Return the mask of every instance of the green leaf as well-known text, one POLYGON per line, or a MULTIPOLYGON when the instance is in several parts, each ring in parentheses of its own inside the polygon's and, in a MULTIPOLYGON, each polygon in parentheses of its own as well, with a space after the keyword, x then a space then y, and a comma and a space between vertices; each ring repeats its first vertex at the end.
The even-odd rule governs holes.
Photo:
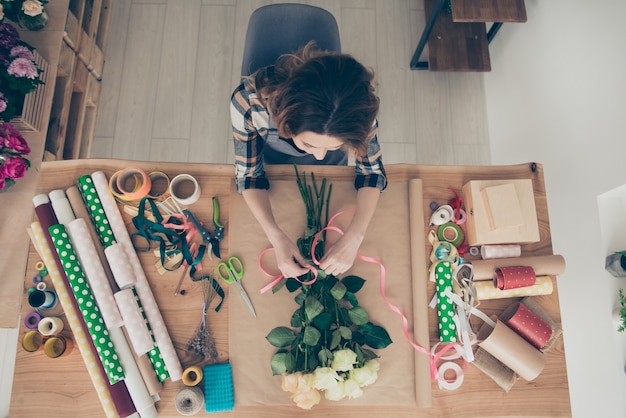
POLYGON ((345 277, 341 280, 342 282, 346 287, 349 292, 355 293, 359 291, 363 286, 365 284, 365 280, 360 277, 352 275, 350 275, 345 277))
POLYGON ((332 360, 333 356, 331 351, 328 349, 322 349, 318 354, 318 358, 321 364, 325 365, 328 364, 328 361, 332 360))
POLYGON ((337 282, 332 288, 330 291, 333 297, 337 300, 341 300, 344 296, 346 292, 347 288, 346 287, 342 282, 338 281, 337 282))
POLYGON ((353 307, 359 306, 358 300, 354 294, 354 293, 347 291, 344 296, 344 299, 348 301, 353 307))
POLYGON ((296 334, 292 329, 285 327, 276 327, 265 337, 273 346, 281 348, 291 345, 296 338, 296 334))
POLYGON ((352 332, 349 327, 341 326, 340 328, 339 326, 339 330, 341 337, 347 340, 351 340, 352 338, 352 332))
POLYGON ((286 282, 286 287, 288 290, 288 291, 292 293, 302 287, 302 283, 292 278, 288 278, 286 282))
POLYGON ((305 301, 305 313, 307 320, 311 320, 321 313, 324 309, 323 305, 313 296, 308 296, 305 301))
POLYGON ((303 305, 306 298, 306 295, 302 294, 304 293, 300 293, 294 298, 296 303, 301 306, 303 305))
POLYGON ((358 306, 354 307, 348 311, 348 314, 350 318, 354 324, 359 325, 365 324, 369 321, 369 317, 366 311, 362 308, 358 306))
POLYGON ((285 284, 287 280, 287 279, 284 278, 272 288, 272 293, 277 293, 285 284))
POLYGON ((271 366, 273 375, 279 375, 286 372, 290 372, 294 370, 295 366, 295 361, 291 353, 282 351, 279 351, 272 357, 271 362, 271 366))
POLYGON ((313 319, 311 322, 317 328, 322 331, 328 330, 330 327, 333 321, 333 316, 329 313, 331 312, 324 311, 313 319))
POLYGON ((392 343, 390 336, 384 328, 376 325, 373 325, 369 331, 365 334, 365 338, 364 343, 369 346, 375 349, 382 349, 386 347, 392 343))
POLYGON ((325 271, 321 269, 317 269, 318 277, 320 279, 324 279, 328 276, 327 275, 325 271))
POLYGON ((293 314, 290 321, 290 325, 293 327, 297 327, 298 328, 303 326, 304 324, 304 318, 301 309, 297 309, 293 314))
POLYGON ((333 331, 330 346, 330 350, 333 350, 338 347, 341 341, 341 334, 338 328, 337 330, 333 331))
POLYGON ((319 330, 318 330, 313 326, 308 326, 304 328, 303 343, 309 346, 316 346, 321 336, 321 334, 319 330))

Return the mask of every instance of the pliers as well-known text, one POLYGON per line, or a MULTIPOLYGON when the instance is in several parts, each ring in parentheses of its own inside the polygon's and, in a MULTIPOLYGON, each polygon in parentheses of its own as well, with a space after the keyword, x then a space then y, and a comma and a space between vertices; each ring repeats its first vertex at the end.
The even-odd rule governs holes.
POLYGON ((188 209, 183 209, 183 213, 187 218, 188 220, 192 222, 198 231, 201 235, 202 241, 208 245, 210 251, 212 251, 217 257, 221 259, 219 245, 219 238, 216 237, 221 234, 223 238, 223 226, 220 232, 218 232, 218 228, 216 226, 216 235, 214 236, 196 219, 192 212, 188 209))

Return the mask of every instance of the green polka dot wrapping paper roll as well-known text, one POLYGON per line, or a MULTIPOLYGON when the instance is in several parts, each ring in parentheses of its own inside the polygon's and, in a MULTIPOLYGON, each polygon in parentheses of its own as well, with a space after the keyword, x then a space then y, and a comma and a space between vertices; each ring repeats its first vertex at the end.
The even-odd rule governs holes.
POLYGON ((94 186, 92 178, 88 175, 85 175, 78 178, 78 187, 89 214, 98 234, 102 245, 105 249, 115 243, 115 237, 98 194, 94 186))
POLYGON ((49 232, 70 285, 73 294, 77 301, 78 306, 87 326, 88 332, 94 343, 98 355, 110 383, 114 384, 124 378, 124 371, 104 322, 100 311, 81 267, 77 256, 64 226, 59 224, 50 227, 49 232))
POLYGON ((435 271, 436 287, 438 302, 438 314, 440 342, 457 342, 456 329, 456 325, 454 321, 455 310, 454 303, 445 294, 448 289, 452 293, 452 274, 450 262, 441 262, 437 264, 435 271))

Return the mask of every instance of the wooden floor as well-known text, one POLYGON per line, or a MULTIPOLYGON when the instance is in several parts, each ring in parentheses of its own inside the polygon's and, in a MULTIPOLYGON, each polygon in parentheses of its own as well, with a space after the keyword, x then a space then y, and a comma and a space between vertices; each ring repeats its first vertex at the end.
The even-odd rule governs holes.
MULTIPOLYGON (((115 2, 107 49, 103 86, 92 153, 92 157, 121 158, 152 161, 226 163, 233 161, 233 155, 228 103, 231 92, 239 82, 245 32, 250 14, 258 7, 277 1, 259 0, 135 0, 115 2)), ((490 164, 490 155, 482 74, 473 73, 433 73, 409 70, 409 63, 425 23, 422 0, 310 0, 304 2, 325 8, 333 13, 340 28, 343 52, 349 53, 376 72, 381 106, 379 120, 381 141, 385 163, 452 164, 490 164)))

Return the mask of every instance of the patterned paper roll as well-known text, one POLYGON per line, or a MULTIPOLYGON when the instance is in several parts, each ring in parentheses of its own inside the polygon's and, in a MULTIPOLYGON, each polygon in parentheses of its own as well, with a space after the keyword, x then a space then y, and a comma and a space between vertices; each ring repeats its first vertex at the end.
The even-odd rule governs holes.
POLYGON ((112 395, 109 389, 108 382, 90 346, 90 340, 87 336, 73 303, 72 298, 66 288, 63 277, 55 262, 52 251, 47 241, 42 227, 38 221, 31 224, 31 230, 35 239, 37 249, 48 269, 49 275, 54 286, 64 311, 70 328, 88 371, 90 378, 107 417, 114 417, 118 416, 118 411, 113 401, 112 395))
POLYGON ((474 285, 476 289, 478 300, 484 300, 508 298, 519 297, 545 295, 550 295, 553 291, 553 284, 550 276, 538 276, 535 285, 531 286, 506 290, 501 290, 494 286, 493 281, 474 281, 474 285))
POLYGON ((504 322, 507 326, 515 331, 526 340, 540 350, 544 348, 550 340, 553 332, 552 327, 531 310, 522 303, 516 302, 508 307, 501 315, 500 320, 504 322))
POLYGON ((480 252, 482 259, 495 259, 506 258, 521 257, 521 245, 517 244, 511 244, 509 245, 483 245, 480 250, 480 252))
POLYGON ((88 230, 89 228, 84 219, 75 219, 68 224, 67 230, 72 240, 75 249, 101 313, 106 326, 109 331, 112 328, 123 326, 124 322, 120 313, 104 269, 98 256, 97 251, 88 230))
POLYGON ((565 259, 560 255, 550 255, 546 256, 540 256, 522 257, 501 259, 479 260, 471 260, 474 271, 474 281, 485 280, 491 280, 495 278, 495 269, 498 267, 517 266, 522 265, 532 267, 537 276, 553 276, 562 274, 565 270, 565 259))
POLYGON ((439 329, 440 341, 445 342, 457 342, 456 331, 456 326, 453 319, 455 314, 455 309, 454 304, 444 293, 448 290, 452 293, 452 279, 451 266, 449 262, 440 262, 436 267, 435 271, 437 295, 438 299, 438 309, 439 329))
POLYGON ((82 196, 93 223, 97 231, 103 247, 106 248, 115 242, 115 237, 111 228, 100 199, 96 190, 93 186, 93 182, 90 176, 84 175, 78 179, 79 190, 82 196))
POLYGON ((103 249, 115 280, 120 289, 130 288, 136 284, 135 273, 133 268, 129 260, 125 247, 120 243, 117 242, 103 249))
POLYGON ((114 296, 123 318, 134 350, 139 356, 149 352, 154 346, 153 340, 150 332, 147 327, 144 319, 135 300, 135 296, 132 289, 123 289, 115 294, 114 296))
POLYGON ((479 346, 488 352, 527 381, 532 381, 540 374, 545 365, 545 359, 543 353, 538 350, 516 333, 505 325, 502 321, 498 320, 494 329, 484 323, 478 334, 479 346))
POLYGON ((526 266, 510 266, 506 267, 496 268, 496 277, 493 284, 500 290, 506 290, 523 287, 528 287, 534 285, 536 281, 536 275, 532 267, 526 266))
MULTIPOLYGON (((148 352, 148 356, 159 381, 162 382, 169 378, 170 376, 169 372, 163 360, 163 357, 159 348, 157 345, 154 345, 152 349, 148 352)), ((145 312, 137 294, 135 288, 132 289, 135 298, 135 302, 139 308, 139 312, 140 311, 144 319, 144 321, 148 329, 152 336, 153 344, 155 341, 154 334, 151 329, 150 324, 145 314, 145 312)))
POLYGON ((94 172, 92 176, 94 185, 117 240, 123 245, 135 273, 137 293, 142 304, 166 367, 172 380, 177 381, 182 378, 182 367, 179 360, 159 309, 138 257, 134 249, 118 207, 109 191, 105 174, 101 172, 94 172))
POLYGON ((57 190, 59 189, 49 192, 49 197, 54 211, 59 223, 67 226, 69 222, 75 219, 75 216, 68 199, 63 190, 57 190))
POLYGON ((104 323, 102 316, 84 274, 64 226, 60 224, 49 227, 49 231, 75 297, 97 351, 110 383, 115 383, 124 378, 124 371, 104 323))

